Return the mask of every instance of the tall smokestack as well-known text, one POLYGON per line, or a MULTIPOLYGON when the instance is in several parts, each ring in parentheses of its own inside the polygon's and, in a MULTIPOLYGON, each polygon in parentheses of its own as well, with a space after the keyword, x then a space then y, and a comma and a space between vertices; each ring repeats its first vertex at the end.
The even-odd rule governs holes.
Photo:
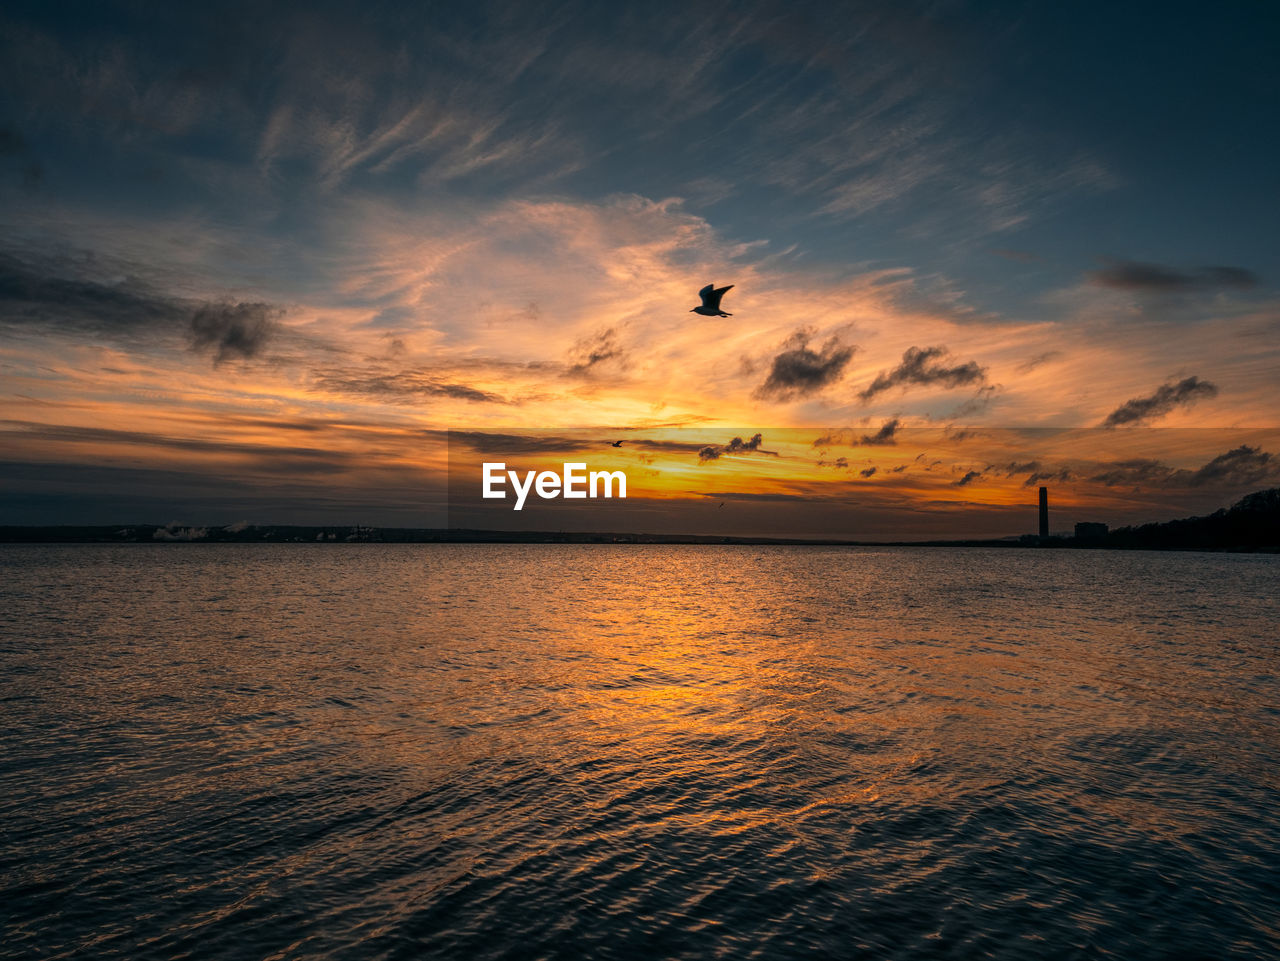
POLYGON ((1048 488, 1043 486, 1039 488, 1039 537, 1049 537, 1048 506, 1048 488))

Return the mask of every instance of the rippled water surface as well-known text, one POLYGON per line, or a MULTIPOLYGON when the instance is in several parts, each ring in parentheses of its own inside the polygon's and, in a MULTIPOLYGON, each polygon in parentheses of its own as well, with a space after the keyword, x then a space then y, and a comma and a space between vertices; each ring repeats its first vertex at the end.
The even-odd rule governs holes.
POLYGON ((629 546, 247 545, 15 546, 0 548, 0 898, 5 958, 784 958, 1280 957, 1280 678, 1280 557, 1096 552, 629 546))

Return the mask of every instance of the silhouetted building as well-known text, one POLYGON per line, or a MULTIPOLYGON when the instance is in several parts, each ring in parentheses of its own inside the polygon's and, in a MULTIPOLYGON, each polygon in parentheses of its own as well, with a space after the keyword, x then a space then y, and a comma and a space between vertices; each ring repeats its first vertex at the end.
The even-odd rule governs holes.
POLYGON ((1108 525, 1100 522, 1080 522, 1075 524, 1074 532, 1076 540, 1100 540, 1105 538, 1108 533, 1108 525))
POLYGON ((1048 488, 1043 486, 1039 488, 1039 536, 1043 538, 1049 536, 1048 505, 1048 488))

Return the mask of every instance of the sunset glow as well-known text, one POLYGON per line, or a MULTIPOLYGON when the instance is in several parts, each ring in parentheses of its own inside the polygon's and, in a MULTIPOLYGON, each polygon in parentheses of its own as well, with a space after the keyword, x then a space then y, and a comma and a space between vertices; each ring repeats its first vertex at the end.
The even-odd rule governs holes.
MULTIPOLYGON (((693 430, 779 439, 792 428, 936 430, 1090 428, 1054 459, 1124 466, 1133 428, 1278 428, 1276 248, 1254 242, 1266 218, 1242 191, 1275 180, 1270 166, 1237 162, 1229 185, 1203 175, 1209 160, 1064 109, 1021 124, 1002 120, 994 91, 966 127, 945 112, 957 80, 976 84, 1011 67, 1015 39, 990 40, 985 18, 947 27, 869 7, 857 30, 832 34, 797 14, 778 43, 776 15, 757 10, 724 45, 704 47, 696 13, 673 14, 673 30, 630 30, 624 55, 607 24, 575 18, 538 23, 506 10, 477 35, 463 20, 334 13, 314 22, 283 13, 236 40, 271 64, 262 93, 225 88, 227 49, 187 37, 202 21, 105 24, 93 42, 42 14, 13 14, 4 59, 22 76, 6 114, 5 220, 0 231, 0 438, 6 522, 200 520, 435 522, 447 430, 693 430), (1161 228, 1179 202, 1148 181, 1143 165, 1156 159, 1215 211, 1186 231, 1161 228), (910 47, 878 40, 926 35, 952 58, 952 74, 914 62, 910 47), (724 318, 689 313, 705 283, 731 284, 724 318), (181 54, 159 41, 177 30, 209 74, 176 70, 181 54), (692 133, 717 122, 724 153, 692 133), (804 53, 820 35, 830 58, 804 53)), ((1024 479, 992 474, 998 465, 1043 459, 1004 435, 998 451, 946 450, 942 474, 982 474, 955 489, 891 472, 914 450, 859 449, 853 480, 897 491, 900 503, 1015 504, 1024 479)), ((713 470, 762 494, 807 490, 832 476, 799 440, 780 474, 725 460, 713 470)), ((1140 443, 1161 468, 1195 470, 1240 446, 1170 434, 1140 443)), ((1264 432, 1252 460, 1216 477, 1213 504, 1277 480, 1277 444, 1264 432)), ((653 482, 655 497, 702 489, 712 471, 670 462, 653 482)), ((1061 481, 1055 496, 1119 511, 1125 497, 1061 481)), ((1161 486, 1159 467, 1136 483, 1148 495, 1161 486)))

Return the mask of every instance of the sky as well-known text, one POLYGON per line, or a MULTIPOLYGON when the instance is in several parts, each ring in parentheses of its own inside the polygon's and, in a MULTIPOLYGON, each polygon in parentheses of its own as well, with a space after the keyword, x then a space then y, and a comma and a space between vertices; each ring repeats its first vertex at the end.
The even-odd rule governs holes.
POLYGON ((1280 14, 1269 3, 813 3, 17 4, 0 13, 0 523, 357 523, 431 527, 443 516, 453 436, 562 437, 587 427, 629 439, 634 468, 666 473, 656 499, 718 505, 695 525, 749 532, 768 525, 759 498, 790 498, 819 520, 832 504, 876 509, 877 528, 964 534, 1032 529, 1034 520, 947 509, 945 521, 918 523, 940 504, 1024 509, 1045 477, 1083 519, 1150 521, 1226 504, 1247 491, 1280 483, 1280 243, 1280 14), (723 319, 690 313, 704 284, 730 285, 723 319), (730 449, 759 433, 778 458, 730 449), (727 465, 765 465, 731 486, 727 465))

